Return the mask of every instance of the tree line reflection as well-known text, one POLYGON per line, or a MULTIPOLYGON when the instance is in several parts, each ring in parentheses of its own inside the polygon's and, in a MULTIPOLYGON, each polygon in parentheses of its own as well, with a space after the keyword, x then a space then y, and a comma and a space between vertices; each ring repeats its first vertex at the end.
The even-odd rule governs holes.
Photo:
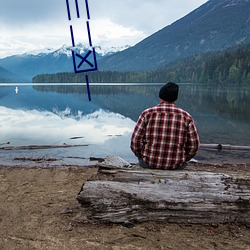
MULTIPOLYGON (((179 99, 178 97, 177 105, 178 105, 192 114, 197 114, 201 113, 206 114, 215 114, 222 116, 229 117, 246 122, 250 122, 250 114, 249 110, 250 104, 250 97, 249 99, 250 88, 246 87, 242 88, 236 87, 224 87, 211 85, 189 84, 180 84, 179 99)), ((142 110, 158 103, 158 94, 159 90, 162 85, 127 85, 90 85, 92 101, 107 109, 127 116, 134 120, 137 119, 142 110)), ((87 98, 87 88, 83 85, 72 85, 73 86, 67 85, 52 85, 32 86, 35 90, 43 92, 53 92, 65 94, 76 94, 76 98, 87 98)))

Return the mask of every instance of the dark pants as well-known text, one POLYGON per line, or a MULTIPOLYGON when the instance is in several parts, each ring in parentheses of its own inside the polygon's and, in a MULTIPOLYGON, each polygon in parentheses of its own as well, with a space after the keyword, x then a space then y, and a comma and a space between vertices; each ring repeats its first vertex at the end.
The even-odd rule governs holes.
MULTIPOLYGON (((157 169, 150 166, 141 159, 137 159, 139 160, 139 164, 142 168, 149 169, 157 169)), ((186 168, 188 164, 186 161, 182 166, 178 166, 177 168, 173 169, 168 169, 171 170, 182 170, 186 168)))

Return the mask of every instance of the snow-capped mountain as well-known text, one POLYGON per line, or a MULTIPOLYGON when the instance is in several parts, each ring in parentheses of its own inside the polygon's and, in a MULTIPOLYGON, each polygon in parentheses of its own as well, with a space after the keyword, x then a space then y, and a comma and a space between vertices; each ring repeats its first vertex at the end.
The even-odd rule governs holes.
POLYGON ((113 47, 115 46, 110 47, 100 46, 95 46, 95 49, 98 54, 104 56, 110 55, 115 53, 118 52, 122 51, 131 47, 130 45, 123 45, 125 46, 117 47, 113 47))
MULTIPOLYGON (((31 51, 31 52, 19 55, 15 55, 0 59, 0 67, 24 77, 31 81, 32 77, 38 74, 54 73, 61 72, 70 72, 74 70, 73 66, 72 55, 72 49, 83 56, 89 51, 90 47, 87 45, 81 43, 76 45, 74 48, 68 45, 64 45, 58 49, 46 48, 42 50, 36 51, 31 51)), ((109 48, 102 46, 95 46, 96 56, 97 61, 105 56, 110 55, 123 50, 130 46, 117 47, 113 47, 109 48)))
MULTIPOLYGON (((91 48, 87 45, 82 43, 80 43, 74 48, 66 44, 61 47, 57 49, 49 48, 45 48, 41 50, 34 50, 24 54, 22 54, 23 56, 36 55, 42 56, 43 55, 47 54, 51 54, 51 53, 56 57, 64 54, 68 56, 66 57, 71 57, 72 55, 72 50, 76 50, 78 53, 82 54, 91 48)), ((106 47, 102 45, 97 45, 99 46, 94 46, 96 53, 98 53, 99 56, 103 56, 110 55, 114 53, 122 51, 132 46, 126 45, 118 47, 113 46, 111 47, 106 47)))

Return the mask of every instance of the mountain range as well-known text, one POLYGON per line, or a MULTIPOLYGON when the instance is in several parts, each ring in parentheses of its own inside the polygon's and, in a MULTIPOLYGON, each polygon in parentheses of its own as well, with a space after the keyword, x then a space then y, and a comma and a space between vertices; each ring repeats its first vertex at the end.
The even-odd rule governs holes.
MULTIPOLYGON (((141 71, 157 69, 177 60, 189 57, 198 53, 203 53, 215 51, 221 51, 239 44, 245 44, 250 42, 250 0, 209 0, 209 1, 177 21, 165 27, 132 47, 115 48, 104 51, 97 45, 96 50, 98 69, 102 71, 106 70, 117 71, 141 71)), ((64 46, 56 51, 49 51, 33 54, 16 55, 0 59, 0 66, 6 70, 22 76, 20 78, 30 81, 33 76, 44 73, 68 72, 73 71, 71 52, 70 46, 64 46)), ((83 56, 89 48, 86 45, 78 44, 77 51, 83 56)), ((0 79, 3 78, 0 70, 0 79)))
POLYGON ((230 47, 241 44, 250 42, 250 0, 209 0, 209 1, 177 21, 148 37, 131 48, 102 59, 99 63, 99 68, 103 70, 130 71, 141 71, 155 69, 161 67, 178 59, 186 58, 195 54, 223 50, 230 47))
MULTIPOLYGON (((20 55, 15 55, 0 59, 0 67, 5 70, 9 72, 8 77, 8 81, 26 81, 31 81, 32 77, 38 74, 46 73, 67 72, 73 71, 72 52, 72 46, 63 45, 62 47, 56 50, 49 49, 45 49, 42 51, 35 51, 31 53, 27 53, 20 55), (20 76, 18 77, 13 73, 10 72, 17 72, 20 76)), ((118 47, 104 48, 100 46, 95 47, 96 55, 96 59, 98 60, 103 57, 107 56, 127 48, 130 47, 127 45, 122 47, 118 47)), ((83 56, 89 51, 89 46, 80 43, 76 45, 74 49, 77 53, 83 56)), ((0 70, 0 80, 4 78, 1 74, 0 70)))
POLYGON ((0 67, 0 83, 4 83, 17 82, 21 80, 26 81, 28 80, 26 79, 25 78, 14 73, 7 70, 2 67, 0 67))

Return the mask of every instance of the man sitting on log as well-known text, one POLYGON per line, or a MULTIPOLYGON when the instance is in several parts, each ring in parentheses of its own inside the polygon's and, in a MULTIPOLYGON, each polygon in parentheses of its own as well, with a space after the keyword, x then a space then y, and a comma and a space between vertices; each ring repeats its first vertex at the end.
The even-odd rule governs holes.
POLYGON ((199 147, 199 136, 193 119, 190 114, 178 107, 174 103, 178 97, 179 86, 175 83, 169 82, 162 87, 159 92, 160 103, 156 106, 147 109, 140 115, 131 138, 131 148, 134 154, 138 157, 140 166, 144 168, 161 169, 183 169, 187 166, 187 162, 193 158, 197 152, 199 147))

